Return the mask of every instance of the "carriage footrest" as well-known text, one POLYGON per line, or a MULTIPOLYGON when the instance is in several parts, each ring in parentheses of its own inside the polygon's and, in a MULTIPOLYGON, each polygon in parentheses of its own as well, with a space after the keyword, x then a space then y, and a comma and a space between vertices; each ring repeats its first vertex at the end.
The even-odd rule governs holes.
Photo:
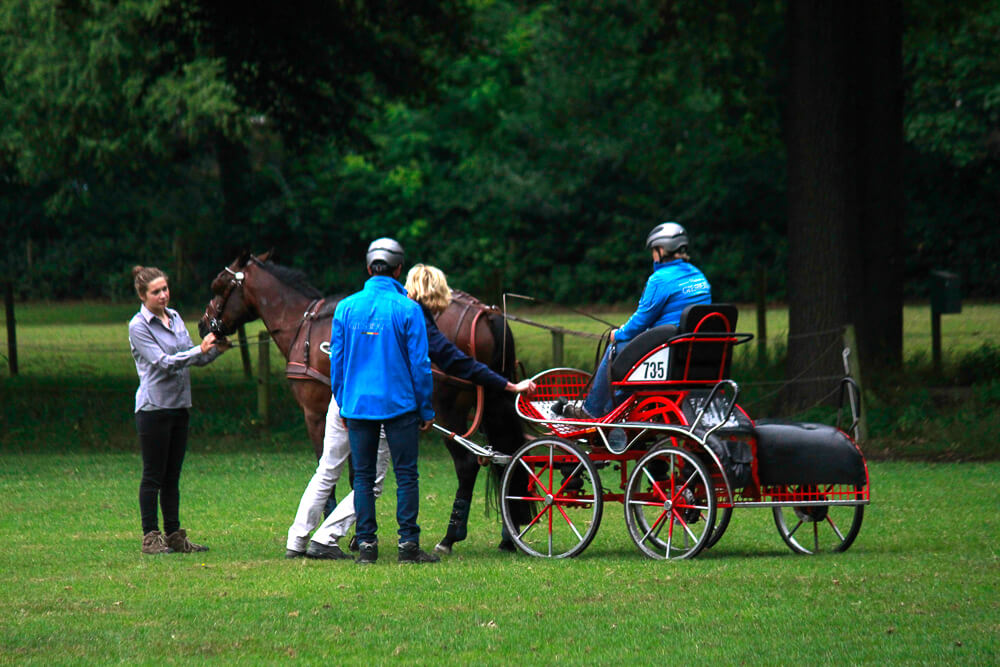
POLYGON ((844 484, 866 484, 867 476, 863 456, 854 443, 840 430, 827 425, 810 423, 758 423, 754 428, 757 444, 758 473, 761 485, 844 484))

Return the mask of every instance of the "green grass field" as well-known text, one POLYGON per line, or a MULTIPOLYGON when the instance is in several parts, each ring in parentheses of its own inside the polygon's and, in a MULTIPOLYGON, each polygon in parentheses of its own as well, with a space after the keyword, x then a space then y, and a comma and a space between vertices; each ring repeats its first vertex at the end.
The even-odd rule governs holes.
MULTIPOLYGON (((871 454, 889 437, 867 443, 873 496, 859 538, 847 553, 804 558, 787 550, 766 509, 739 509, 720 543, 694 560, 668 563, 646 560, 629 540, 620 505, 609 504, 595 542, 576 560, 553 562, 497 552, 499 519, 484 516, 484 479, 480 479, 468 539, 438 566, 399 566, 394 562, 394 488, 390 482, 378 508, 384 555, 368 570, 343 562, 288 561, 283 558, 285 533, 314 464, 298 411, 279 376, 283 362, 272 352, 274 391, 270 429, 256 424, 256 380, 243 377, 238 353, 230 352, 213 365, 195 369, 191 443, 182 481, 182 519, 193 540, 211 545, 208 554, 141 556, 137 496, 140 469, 131 410, 136 383, 125 328, 135 306, 30 304, 18 310, 21 376, 0 378, 0 664, 197 663, 471 664, 631 664, 666 660, 688 664, 996 664, 1000 653, 1000 561, 998 557, 1000 462, 936 463, 878 459, 871 454)), ((889 452, 938 459, 996 459, 998 384, 976 386, 976 399, 937 412, 933 389, 912 383, 902 405, 871 405, 870 412, 907 448, 889 452)), ((424 438, 421 468, 423 546, 430 547, 444 534, 455 486, 451 463, 438 438, 424 438)), ((967 306, 963 315, 945 317, 946 360, 960 360, 996 331, 997 306, 967 306)), ((515 325, 520 354, 531 373, 548 366, 549 333, 515 325)), ((567 365, 587 365, 593 342, 566 338, 567 365)), ((918 366, 930 339, 907 325, 907 356, 918 366)), ((537 311, 528 317, 570 329, 584 327, 576 317, 537 311)), ((780 333, 781 310, 769 315, 769 332, 780 333)), ((260 327, 247 327, 252 341, 260 327)))
MULTIPOLYGON (((365 569, 349 563, 283 559, 284 535, 311 469, 308 456, 293 452, 212 453, 196 438, 184 470, 182 516, 194 539, 210 544, 209 553, 150 557, 139 554, 136 495, 140 462, 134 453, 0 456, 0 631, 2 664, 180 663, 272 663, 294 658, 306 664, 568 664, 630 664, 666 661, 688 664, 995 664, 1000 648, 1000 600, 997 596, 1000 464, 879 463, 871 467, 872 497, 859 538, 847 553, 809 557, 794 555, 780 540, 767 509, 738 509, 724 538, 711 550, 690 561, 654 562, 641 556, 627 536, 620 505, 609 505, 595 542, 576 560, 551 562, 497 552, 498 520, 483 516, 481 503, 473 513, 469 539, 439 565, 402 567, 393 562, 394 492, 391 482, 378 506, 383 548, 379 564, 365 569)), ((442 446, 430 443, 422 460, 421 519, 426 547, 443 534, 455 482, 442 446)))

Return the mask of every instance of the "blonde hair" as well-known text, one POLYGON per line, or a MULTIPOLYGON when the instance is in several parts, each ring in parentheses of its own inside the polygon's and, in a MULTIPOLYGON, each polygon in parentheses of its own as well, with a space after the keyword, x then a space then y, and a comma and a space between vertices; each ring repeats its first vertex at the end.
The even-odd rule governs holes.
POLYGON ((422 264, 415 264, 409 271, 406 279, 405 288, 409 297, 420 303, 436 314, 444 311, 448 306, 451 300, 451 292, 444 273, 436 267, 422 264))
POLYGON ((158 278, 167 278, 166 274, 161 270, 155 267, 146 267, 138 265, 133 267, 132 272, 136 292, 140 299, 145 299, 146 292, 149 284, 158 278))

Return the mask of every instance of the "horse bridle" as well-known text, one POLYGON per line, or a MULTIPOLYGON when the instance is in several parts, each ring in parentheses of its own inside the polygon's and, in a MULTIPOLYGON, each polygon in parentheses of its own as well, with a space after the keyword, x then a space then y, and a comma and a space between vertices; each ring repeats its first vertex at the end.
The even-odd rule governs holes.
MULTIPOLYGON (((206 308, 205 316, 208 325, 209 331, 218 337, 227 335, 223 332, 221 317, 225 310, 226 305, 230 296, 234 290, 243 286, 245 275, 243 270, 235 271, 227 266, 223 269, 231 275, 230 280, 222 294, 217 297, 221 299, 220 305, 214 307, 215 312, 215 316, 210 316, 208 308, 206 308)), ((214 297, 209 303, 210 307, 215 301, 214 297)))

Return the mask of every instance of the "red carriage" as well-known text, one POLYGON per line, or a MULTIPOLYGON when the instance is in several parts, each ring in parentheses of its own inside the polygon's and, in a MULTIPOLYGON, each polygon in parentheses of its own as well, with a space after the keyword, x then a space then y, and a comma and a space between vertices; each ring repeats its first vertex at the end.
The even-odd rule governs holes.
POLYGON ((753 421, 737 403, 739 387, 728 375, 734 346, 752 339, 752 334, 735 333, 737 310, 727 304, 687 308, 678 327, 657 327, 635 338, 610 366, 612 387, 625 397, 611 413, 595 419, 567 419, 558 414, 558 403, 583 398, 591 375, 575 369, 555 368, 536 375, 537 391, 519 396, 516 407, 521 417, 542 431, 510 457, 501 485, 503 522, 520 551, 539 557, 559 558, 579 555, 595 537, 607 501, 623 502, 626 525, 632 539, 645 556, 656 559, 689 558, 720 540, 735 508, 771 508, 779 535, 794 552, 846 551, 857 536, 869 497, 867 464, 855 440, 859 398, 856 386, 846 377, 843 386, 855 421, 846 430, 818 424, 753 421), (518 526, 513 518, 526 515, 533 519, 518 526))

